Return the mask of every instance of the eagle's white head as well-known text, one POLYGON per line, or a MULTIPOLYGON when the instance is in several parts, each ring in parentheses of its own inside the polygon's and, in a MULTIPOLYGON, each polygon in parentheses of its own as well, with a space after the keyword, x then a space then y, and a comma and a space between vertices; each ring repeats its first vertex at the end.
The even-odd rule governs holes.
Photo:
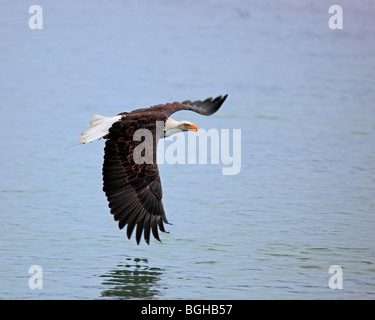
POLYGON ((169 117, 166 121, 165 126, 165 132, 164 137, 168 137, 176 133, 185 131, 192 130, 197 132, 198 128, 193 124, 190 122, 185 120, 183 121, 176 121, 170 118, 169 117))

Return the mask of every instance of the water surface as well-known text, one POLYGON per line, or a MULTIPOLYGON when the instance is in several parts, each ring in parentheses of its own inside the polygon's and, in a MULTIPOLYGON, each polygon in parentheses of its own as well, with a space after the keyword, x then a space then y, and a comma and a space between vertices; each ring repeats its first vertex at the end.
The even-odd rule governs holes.
POLYGON ((38 1, 43 10, 44 30, 29 30, 28 1, 6 1, 0 25, 0 103, 1 119, 0 196, 1 206, 0 245, 0 298, 6 299, 374 299, 375 295, 375 197, 375 109, 374 76, 375 58, 374 3, 370 1, 335 1, 344 9, 344 30, 331 30, 328 26, 330 1, 284 1, 265 2, 259 1, 141 1, 91 1, 85 4, 72 1, 38 1), (102 190, 101 173, 104 141, 69 148, 86 128, 93 114, 114 115, 120 112, 170 101, 202 99, 226 93, 230 95, 220 111, 210 118, 183 111, 173 116, 178 120, 187 119, 204 129, 242 129, 241 172, 233 176, 222 176, 222 165, 160 165, 167 218, 173 225, 166 226, 169 233, 161 235, 163 242, 137 245, 134 239, 128 241, 111 216, 102 190), (333 290, 328 287, 329 269, 333 264, 343 267, 343 290, 333 290), (43 290, 31 290, 28 285, 30 265, 40 265, 43 270, 43 290))

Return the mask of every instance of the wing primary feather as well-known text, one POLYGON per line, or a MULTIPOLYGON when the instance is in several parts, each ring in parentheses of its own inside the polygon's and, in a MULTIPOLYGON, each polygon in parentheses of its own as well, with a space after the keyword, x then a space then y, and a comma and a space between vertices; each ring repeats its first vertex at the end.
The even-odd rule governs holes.
POLYGON ((149 214, 148 213, 145 217, 143 224, 144 232, 144 238, 147 244, 149 244, 150 240, 150 223, 151 215, 149 214))
POLYGON ((160 242, 162 241, 160 240, 157 227, 156 218, 155 216, 152 216, 151 221, 151 227, 152 233, 155 239, 159 241, 160 242))
POLYGON ((136 237, 136 241, 139 246, 139 244, 141 239, 143 228, 143 224, 145 219, 145 215, 146 213, 143 209, 142 212, 138 218, 137 220, 136 237))
POLYGON ((127 235, 128 239, 130 239, 136 224, 137 218, 140 213, 141 209, 142 211, 141 204, 138 204, 132 213, 129 217, 127 221, 128 226, 127 229, 127 235))

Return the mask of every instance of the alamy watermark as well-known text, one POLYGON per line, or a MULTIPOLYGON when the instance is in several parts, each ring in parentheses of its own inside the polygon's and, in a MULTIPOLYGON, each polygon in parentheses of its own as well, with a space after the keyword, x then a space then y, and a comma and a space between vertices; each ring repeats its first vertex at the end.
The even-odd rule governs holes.
MULTIPOLYGON (((43 10, 41 6, 39 5, 33 5, 29 7, 28 12, 28 13, 33 15, 28 19, 28 25, 31 30, 42 29, 43 29, 43 10)), ((328 14, 329 13, 333 15, 329 18, 328 24, 329 28, 333 30, 338 29, 343 29, 343 10, 341 6, 339 5, 331 5, 328 10, 328 14)))
POLYGON ((328 285, 330 289, 332 289, 336 290, 337 289, 343 289, 343 270, 341 266, 337 265, 331 265, 329 269, 329 274, 334 274, 329 278, 328 285))
MULTIPOLYGON (((240 173, 241 169, 241 129, 210 129, 207 131, 201 128, 197 133, 189 132, 186 135, 182 134, 176 134, 159 140, 157 151, 158 164, 223 164, 222 175, 236 175, 240 173)), ((141 141, 135 148, 133 154, 133 159, 136 164, 145 164, 153 164, 154 145, 153 141, 154 137, 151 131, 147 129, 138 129, 133 136, 133 141, 141 141)), ((164 121, 156 121, 156 136, 159 137, 163 135, 164 129, 164 121)))
POLYGON ((329 13, 333 15, 329 18, 328 24, 329 28, 333 30, 338 29, 343 29, 343 10, 341 6, 337 5, 333 5, 329 7, 328 12, 329 13))
POLYGON ((34 290, 37 289, 43 289, 43 271, 40 265, 31 265, 29 268, 28 273, 33 275, 29 278, 28 284, 30 289, 34 290))
POLYGON ((33 15, 29 18, 28 23, 29 28, 33 30, 38 29, 43 29, 43 11, 41 6, 37 5, 33 5, 29 7, 28 12, 30 14, 32 14, 33 15))

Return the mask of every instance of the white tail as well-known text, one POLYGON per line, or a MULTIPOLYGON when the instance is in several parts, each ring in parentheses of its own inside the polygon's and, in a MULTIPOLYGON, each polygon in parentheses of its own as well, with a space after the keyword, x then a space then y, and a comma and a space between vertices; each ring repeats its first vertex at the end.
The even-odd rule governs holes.
POLYGON ((88 143, 99 139, 103 137, 109 133, 109 130, 113 124, 114 123, 120 120, 122 116, 109 117, 105 117, 100 115, 95 115, 94 114, 93 119, 90 123, 91 127, 83 132, 82 133, 80 139, 77 141, 82 144, 88 143))

